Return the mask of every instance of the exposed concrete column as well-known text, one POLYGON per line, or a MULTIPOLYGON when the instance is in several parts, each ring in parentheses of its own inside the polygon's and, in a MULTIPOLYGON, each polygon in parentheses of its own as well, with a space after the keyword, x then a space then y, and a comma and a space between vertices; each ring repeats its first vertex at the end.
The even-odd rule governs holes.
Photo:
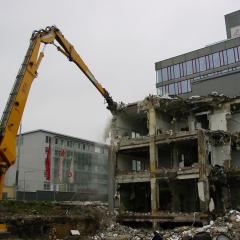
POLYGON ((149 117, 148 115, 149 123, 149 133, 150 137, 149 142, 150 165, 150 169, 151 177, 155 177, 156 170, 157 166, 157 158, 158 160, 157 152, 157 148, 155 143, 156 125, 156 113, 154 108, 150 108, 149 111, 149 117))
POLYGON ((195 118, 191 113, 188 117, 188 122, 189 132, 194 132, 195 130, 195 118))
MULTIPOLYGON (((155 177, 151 177, 150 183, 151 187, 151 212, 153 215, 157 213, 158 209, 159 197, 159 187, 157 179, 155 177)), ((157 229, 158 225, 158 222, 154 220, 153 221, 153 229, 157 229)))
POLYGON ((154 140, 154 136, 151 136, 150 139, 150 165, 151 187, 151 209, 152 213, 153 213, 157 212, 158 208, 159 198, 159 186, 157 182, 156 176, 157 162, 157 148, 154 140))
POLYGON ((108 197, 109 211, 112 212, 114 211, 115 192, 116 192, 115 182, 115 178, 116 160, 117 156, 116 152, 116 146, 112 143, 110 146, 108 156, 108 192, 108 197))
POLYGON ((154 108, 152 107, 150 107, 148 112, 149 128, 149 135, 151 136, 155 136, 156 134, 156 112, 154 108))
POLYGON ((157 161, 157 148, 155 143, 156 125, 156 113, 154 108, 152 107, 150 107, 148 112, 149 126, 149 130, 150 140, 149 144, 150 156, 150 169, 151 183, 150 181, 151 189, 151 208, 152 214, 156 213, 158 209, 159 188, 156 177, 157 161))
POLYGON ((207 173, 207 168, 206 170, 207 165, 206 164, 207 156, 206 152, 207 148, 204 131, 201 129, 199 129, 198 132, 198 153, 199 171, 198 190, 198 194, 200 202, 200 210, 203 212, 208 212, 209 208, 210 197, 209 190, 209 183, 207 173))
POLYGON ((151 184, 150 182, 151 186, 151 210, 152 214, 156 213, 158 209, 157 196, 158 190, 158 186, 156 178, 151 178, 151 184))

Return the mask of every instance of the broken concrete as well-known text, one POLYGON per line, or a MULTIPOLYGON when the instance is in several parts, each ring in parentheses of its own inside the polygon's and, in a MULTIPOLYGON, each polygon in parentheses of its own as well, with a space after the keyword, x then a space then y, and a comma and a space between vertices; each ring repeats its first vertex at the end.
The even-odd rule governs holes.
POLYGON ((163 222, 163 216, 170 221, 177 221, 176 216, 180 213, 190 214, 196 213, 205 215, 199 220, 204 223, 208 217, 217 214, 224 213, 232 207, 240 207, 237 203, 240 199, 240 195, 234 191, 240 179, 239 171, 240 161, 240 97, 231 98, 221 95, 214 94, 204 97, 195 96, 189 99, 149 96, 142 101, 124 106, 113 117, 111 133, 114 152, 110 161, 115 165, 111 168, 114 170, 113 198, 109 205, 119 209, 121 222, 128 221, 129 212, 135 212, 134 221, 150 221, 154 227, 163 222), (223 175, 218 173, 222 171, 223 175))
MULTIPOLYGON (((180 240, 203 239, 211 239, 240 240, 240 213, 237 211, 230 210, 232 211, 227 212, 225 216, 219 217, 214 221, 210 221, 210 223, 204 226, 198 227, 196 226, 199 220, 198 214, 196 214, 194 220, 193 218, 190 226, 181 226, 173 228, 174 224, 165 223, 161 228, 157 228, 158 232, 163 236, 163 239, 170 240, 180 240), (197 236, 208 236, 208 238, 197 238, 197 236), (218 237, 222 235, 222 238, 218 237)), ((109 226, 105 229, 99 231, 95 234, 89 237, 88 239, 99 240, 103 239, 107 240, 120 239, 125 240, 129 239, 136 240, 147 240, 152 239, 153 235, 152 229, 147 228, 148 225, 146 224, 139 228, 141 222, 135 222, 130 225, 136 228, 133 228, 114 223, 109 226)), ((187 215, 183 214, 182 218, 178 213, 179 220, 190 220, 187 215)), ((134 218, 134 214, 132 214, 132 218, 134 218)), ((137 216, 135 215, 135 216, 137 220, 137 216)), ((181 223, 184 224, 184 222, 181 223)))

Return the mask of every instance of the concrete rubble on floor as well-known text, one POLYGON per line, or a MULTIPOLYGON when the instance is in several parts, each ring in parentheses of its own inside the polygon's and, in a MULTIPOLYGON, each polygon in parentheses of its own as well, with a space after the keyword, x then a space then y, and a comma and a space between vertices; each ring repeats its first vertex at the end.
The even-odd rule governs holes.
MULTIPOLYGON (((71 240, 75 239, 88 240, 150 240, 153 236, 153 229, 148 226, 133 228, 117 223, 116 220, 118 212, 110 213, 106 204, 98 203, 77 203, 65 202, 60 204, 42 203, 18 203, 10 202, 7 208, 6 204, 4 215, 9 217, 11 223, 16 227, 15 238, 9 238, 13 240, 39 239, 48 239, 71 240), (68 234, 70 229, 75 229, 80 232, 80 236, 71 236, 68 234), (45 222, 44 216, 46 217, 48 214, 48 222, 45 222), (14 213, 13 211, 17 206, 18 213, 14 213), (24 218, 22 213, 19 210, 25 211, 24 218), (46 232, 45 234, 41 233, 44 229, 45 228, 46 232), (57 216, 58 217, 57 222, 54 222, 57 216)), ((163 240, 190 240, 197 233, 205 231, 210 233, 212 237, 216 237, 219 233, 223 233, 230 237, 231 240, 240 240, 240 212, 231 209, 228 213, 221 217, 217 217, 214 221, 210 221, 210 223, 201 227, 194 227, 195 223, 193 221, 190 226, 185 226, 169 228, 164 228, 160 225, 157 229, 163 236, 163 240)))
MULTIPOLYGON (((210 224, 200 227, 187 226, 177 227, 172 229, 166 230, 159 228, 159 231, 162 235, 164 240, 189 240, 193 238, 197 233, 204 232, 210 233, 210 234, 213 239, 217 237, 219 234, 223 234, 227 236, 232 240, 240 240, 240 212, 234 210, 230 210, 226 215, 222 217, 218 217, 215 221, 210 221, 210 224)), ((94 240, 112 240, 116 239, 121 240, 150 240, 153 236, 153 230, 141 228, 142 229, 135 229, 115 223, 111 225, 107 228, 99 231, 94 235, 88 238, 94 240)))

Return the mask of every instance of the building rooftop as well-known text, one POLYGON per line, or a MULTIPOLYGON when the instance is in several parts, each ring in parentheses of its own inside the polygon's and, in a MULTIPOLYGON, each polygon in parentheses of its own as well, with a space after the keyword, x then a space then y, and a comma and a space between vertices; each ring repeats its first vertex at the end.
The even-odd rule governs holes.
POLYGON ((56 135, 58 137, 66 138, 77 141, 86 142, 84 143, 98 144, 102 146, 109 146, 106 144, 101 143, 88 140, 80 138, 75 137, 68 135, 63 134, 51 131, 42 129, 35 129, 37 130, 28 131, 21 134, 22 135, 26 135, 40 132, 48 134, 56 135))

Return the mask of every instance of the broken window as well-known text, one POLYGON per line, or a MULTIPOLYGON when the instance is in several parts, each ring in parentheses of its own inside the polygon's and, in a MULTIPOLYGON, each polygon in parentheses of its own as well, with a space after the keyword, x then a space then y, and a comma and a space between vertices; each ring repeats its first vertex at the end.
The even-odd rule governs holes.
POLYGON ((196 121, 197 121, 196 125, 196 129, 202 128, 203 129, 209 129, 209 123, 208 116, 207 114, 204 114, 200 115, 196 115, 196 121))
POLYGON ((159 210, 166 211, 166 210, 170 211, 172 207, 172 195, 170 187, 168 183, 169 182, 164 181, 160 181, 159 184, 159 210))
POLYGON ((179 167, 189 167, 198 162, 198 150, 197 141, 195 140, 193 141, 188 141, 177 143, 176 145, 178 157, 179 167))
POLYGON ((186 141, 182 141, 169 144, 159 144, 158 147, 158 168, 176 168, 191 167, 193 164, 198 162, 198 151, 197 140, 184 140, 186 141))
POLYGON ((232 146, 231 157, 231 166, 234 167, 240 167, 240 149, 235 148, 237 147, 233 148, 232 146))
POLYGON ((130 106, 124 111, 126 112, 119 113, 116 117, 115 125, 113 130, 114 134, 116 137, 120 137, 137 138, 141 136, 147 136, 148 134, 148 127, 147 114, 145 113, 139 113, 137 109, 137 105, 132 105, 134 106, 130 106))
POLYGON ((197 179, 183 179, 185 180, 181 180, 175 181, 171 183, 172 203, 172 210, 178 212, 198 212, 200 208, 198 192, 197 185, 197 179), (188 190, 191 189, 191 191, 188 190))
POLYGON ((117 171, 120 173, 129 173, 133 171, 145 171, 149 170, 149 147, 143 147, 141 148, 132 148, 134 149, 123 150, 119 151, 117 158, 117 171))
POLYGON ((140 170, 144 169, 142 165, 140 160, 132 160, 132 170, 135 171, 142 171, 140 170))
POLYGON ((146 182, 140 182, 136 183, 133 183, 121 184, 118 190, 119 190, 120 194, 120 210, 123 211, 130 211, 143 213, 146 212, 150 212, 151 208, 151 200, 150 183, 146 182))
POLYGON ((161 144, 163 145, 158 145, 158 168, 172 168, 173 166, 173 155, 172 150, 173 152, 172 145, 168 144, 161 144))
POLYGON ((231 197, 230 198, 231 208, 234 209, 239 209, 240 195, 239 187, 240 181, 239 177, 237 175, 239 174, 230 174, 234 176, 230 176, 228 181, 230 194, 231 197))
POLYGON ((229 208, 228 202, 229 202, 228 196, 229 192, 229 186, 227 178, 227 175, 223 166, 215 165, 212 169, 209 175, 209 191, 210 197, 213 201, 214 203, 214 207, 215 211, 219 212, 223 212, 224 209, 229 208))

